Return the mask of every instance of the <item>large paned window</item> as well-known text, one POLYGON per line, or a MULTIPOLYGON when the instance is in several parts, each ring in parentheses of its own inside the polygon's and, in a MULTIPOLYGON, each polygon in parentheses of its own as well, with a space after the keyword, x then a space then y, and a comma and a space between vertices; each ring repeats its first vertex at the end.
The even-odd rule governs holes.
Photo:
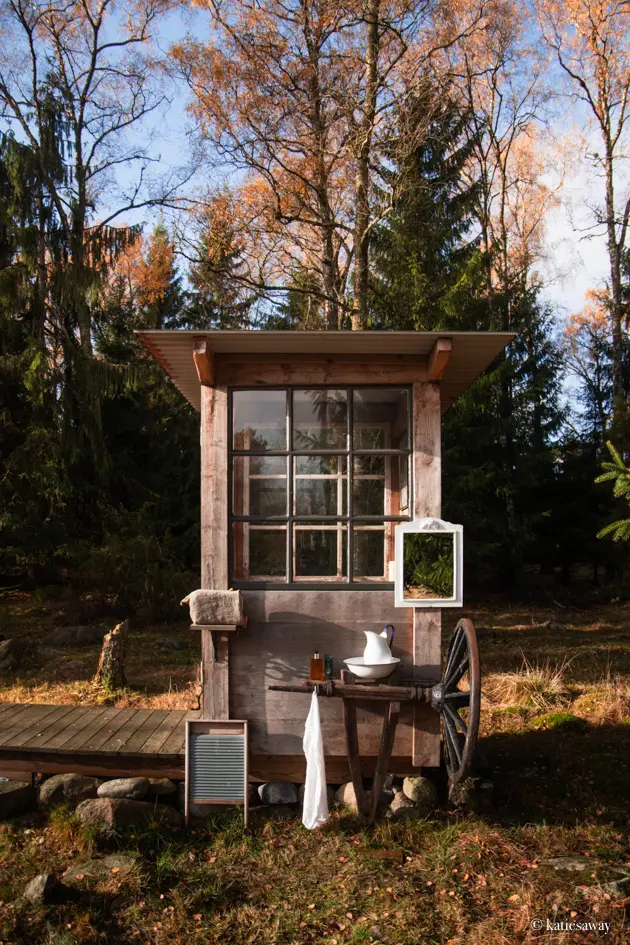
POLYGON ((232 581, 240 585, 284 585, 377 584, 389 581, 389 563, 394 557, 394 524, 411 519, 409 466, 411 449, 409 388, 382 386, 378 387, 331 388, 235 389, 230 392, 230 491, 231 513, 230 550, 232 581))

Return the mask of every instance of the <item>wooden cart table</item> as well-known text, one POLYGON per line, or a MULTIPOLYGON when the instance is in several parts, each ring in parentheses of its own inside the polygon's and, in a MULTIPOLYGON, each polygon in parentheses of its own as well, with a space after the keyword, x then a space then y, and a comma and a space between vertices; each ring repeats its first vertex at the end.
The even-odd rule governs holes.
POLYGON ((320 696, 341 698, 343 702, 343 715, 349 768, 355 792, 359 814, 364 823, 373 823, 391 755, 402 702, 422 702, 431 706, 441 717, 445 761, 450 783, 454 784, 464 779, 469 773, 475 750, 479 724, 481 687, 478 646, 474 627, 470 619, 464 618, 458 622, 449 646, 442 681, 432 685, 413 680, 395 684, 357 681, 349 671, 343 669, 340 680, 306 681, 300 686, 278 685, 268 686, 270 690, 310 694, 315 688, 320 696), (370 791, 366 791, 363 783, 357 730, 356 707, 359 701, 386 702, 380 745, 370 791), (459 687, 467 681, 468 688, 459 687))

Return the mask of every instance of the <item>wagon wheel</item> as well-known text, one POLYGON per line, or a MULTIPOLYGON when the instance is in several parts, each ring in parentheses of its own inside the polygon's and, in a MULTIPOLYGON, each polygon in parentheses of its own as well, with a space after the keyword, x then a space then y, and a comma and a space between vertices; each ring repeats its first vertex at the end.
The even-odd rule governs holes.
POLYGON ((474 627, 470 619, 464 618, 458 622, 450 642, 442 682, 432 688, 431 705, 441 714, 444 752, 445 761, 450 783, 456 783, 466 778, 471 766, 476 745, 479 725, 481 682, 478 646, 474 627))

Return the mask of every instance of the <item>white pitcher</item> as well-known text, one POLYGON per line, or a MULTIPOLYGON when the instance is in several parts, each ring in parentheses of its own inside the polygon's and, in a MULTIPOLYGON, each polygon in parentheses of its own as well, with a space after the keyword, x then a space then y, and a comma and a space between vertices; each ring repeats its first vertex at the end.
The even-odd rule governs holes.
POLYGON ((393 641, 394 635, 394 627, 388 624, 380 634, 370 631, 364 631, 366 638, 366 644, 363 655, 364 663, 368 665, 373 664, 391 663, 392 657, 390 647, 393 641), (391 628, 391 636, 388 643, 387 636, 391 628))

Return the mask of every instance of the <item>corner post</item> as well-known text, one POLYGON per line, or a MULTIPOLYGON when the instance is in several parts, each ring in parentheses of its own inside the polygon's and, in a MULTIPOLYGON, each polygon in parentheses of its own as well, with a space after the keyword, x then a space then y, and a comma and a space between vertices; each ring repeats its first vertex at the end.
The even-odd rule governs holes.
MULTIPOLYGON (((413 518, 441 517, 441 403, 439 382, 413 384, 413 518)), ((414 678, 427 686, 439 682, 441 672, 441 609, 414 607, 413 650, 414 678)), ((427 705, 414 702, 413 714, 412 762, 414 766, 437 767, 440 762, 440 717, 427 705)))
MULTIPOLYGON (((228 406, 227 388, 223 386, 209 386, 201 382, 201 586, 205 589, 227 590, 228 586, 228 406)), ((202 630, 203 691, 202 696, 202 718, 229 719, 229 632, 202 630)))

